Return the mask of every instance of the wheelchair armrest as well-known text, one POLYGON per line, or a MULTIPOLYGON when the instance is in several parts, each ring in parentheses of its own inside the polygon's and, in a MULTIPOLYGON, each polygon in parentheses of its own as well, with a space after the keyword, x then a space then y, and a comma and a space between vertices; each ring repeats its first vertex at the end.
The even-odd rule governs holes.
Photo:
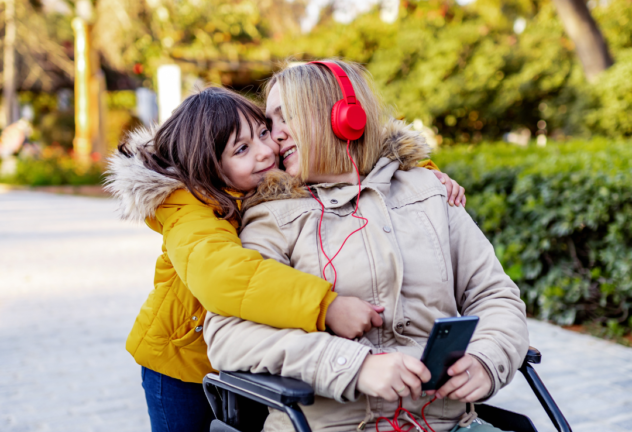
POLYGON ((291 378, 267 374, 256 374, 245 372, 226 372, 222 371, 219 375, 220 380, 226 383, 249 392, 274 401, 284 405, 289 405, 299 403, 306 406, 314 403, 314 391, 310 385, 302 381, 291 378))
POLYGON ((535 364, 539 364, 541 363, 542 355, 539 350, 535 348, 530 346, 528 350, 527 354, 525 358, 525 362, 535 364))

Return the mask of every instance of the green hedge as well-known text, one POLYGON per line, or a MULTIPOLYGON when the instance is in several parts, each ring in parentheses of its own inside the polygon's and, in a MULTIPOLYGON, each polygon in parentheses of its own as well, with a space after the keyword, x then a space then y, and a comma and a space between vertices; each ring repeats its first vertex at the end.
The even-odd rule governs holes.
POLYGON ((467 189, 467 209, 496 248, 496 253, 506 271, 519 286, 530 313, 541 318, 568 325, 595 322, 606 324, 611 336, 620 336, 630 331, 632 319, 629 315, 632 298, 632 143, 598 139, 588 142, 575 141, 562 144, 551 144, 543 148, 532 146, 522 148, 505 144, 485 144, 478 146, 457 146, 438 150, 432 160, 467 189))
POLYGON ((0 177, 0 182, 12 184, 35 186, 50 186, 69 185, 76 186, 102 184, 104 167, 99 161, 92 160, 87 166, 80 164, 59 146, 44 147, 40 155, 33 157, 19 157, 15 174, 10 177, 0 177))

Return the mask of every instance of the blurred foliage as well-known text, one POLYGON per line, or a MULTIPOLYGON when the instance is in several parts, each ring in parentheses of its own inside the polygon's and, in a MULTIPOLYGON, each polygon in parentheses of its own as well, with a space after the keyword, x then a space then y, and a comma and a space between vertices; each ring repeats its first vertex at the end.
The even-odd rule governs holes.
MULTIPOLYGON (((78 163, 72 156, 71 152, 68 152, 59 145, 44 147, 40 154, 33 156, 19 156, 17 166, 17 170, 14 176, 7 178, 0 178, 0 182, 11 184, 16 184, 33 186, 82 185, 93 185, 102 183, 103 166, 98 160, 94 160, 87 166, 78 163)), ((95 159, 99 156, 95 153, 95 159)))
POLYGON ((593 101, 591 107, 586 110, 585 125, 592 133, 611 136, 632 136, 632 47, 620 51, 616 63, 601 76, 599 81, 590 88, 590 95, 593 101))
POLYGON ((160 64, 176 62, 182 67, 185 74, 189 73, 211 82, 229 84, 241 80, 249 83, 271 73, 271 58, 269 48, 262 42, 281 38, 282 33, 296 33, 304 10, 304 1, 266 0, 186 0, 176 1, 154 0, 143 1, 123 0, 97 1, 96 13, 97 21, 94 28, 95 45, 103 54, 108 63, 119 70, 133 71, 141 78, 145 78, 144 86, 153 87, 150 78, 155 77, 155 70, 160 64))
MULTIPOLYGON (((47 14, 43 9, 42 2, 33 0, 15 0, 16 22, 16 85, 18 89, 28 90, 49 91, 70 83, 74 75, 74 64, 71 58, 73 42, 73 33, 70 23, 71 17, 59 13, 47 14)), ((0 16, 0 30, 4 36, 4 23, 5 17, 3 7, 0 16)))
MULTIPOLYGON (((571 40, 565 34, 551 0, 478 0, 466 6, 459 5, 453 0, 401 0, 398 20, 391 24, 381 22, 378 10, 360 15, 348 25, 333 20, 334 1, 324 9, 315 28, 310 33, 302 34, 299 27, 309 0, 109 0, 95 2, 94 46, 101 52, 104 65, 138 79, 137 83, 154 88, 157 67, 168 62, 181 65, 186 88, 212 81, 251 92, 288 56, 301 60, 336 56, 366 64, 388 102, 396 106, 399 115, 411 121, 418 118, 436 130, 444 144, 463 142, 474 143, 500 138, 505 133, 525 127, 536 133, 538 121, 546 121, 545 133, 557 139, 594 135, 632 136, 632 79, 632 0, 597 1, 591 11, 607 40, 616 63, 593 85, 586 83, 571 40), (518 33, 513 29, 517 19, 525 20, 524 31, 518 33)), ((66 2, 68 13, 43 12, 38 2, 19 0, 23 11, 30 10, 36 20, 45 20, 43 40, 55 42, 54 58, 64 60, 60 48, 73 39, 69 25, 74 2, 66 2)), ((113 114, 116 124, 128 124, 122 109, 113 114)), ((31 40, 33 35, 24 35, 24 40, 31 40)))
POLYGON ((610 141, 603 139, 550 144, 546 147, 518 147, 500 143, 446 147, 434 154, 433 159, 443 170, 465 187, 468 195, 467 209, 494 246, 498 257, 506 271, 519 286, 531 314, 566 325, 593 322, 602 323, 612 336, 622 335, 632 328, 630 313, 632 302, 632 172, 632 144, 628 141, 610 141))
POLYGON ((39 143, 43 145, 58 145, 67 150, 72 149, 72 142, 74 138, 75 128, 75 116, 73 106, 72 93, 68 97, 68 106, 64 109, 58 106, 58 99, 57 95, 43 92, 20 92, 18 96, 19 101, 22 106, 30 105, 33 111, 33 118, 31 121, 33 128, 33 134, 29 137, 29 141, 39 143))
POLYGON ((136 95, 134 91, 113 91, 107 93, 106 98, 108 110, 106 116, 106 138, 108 149, 112 150, 116 148, 122 138, 127 132, 136 128, 142 126, 142 122, 134 113, 136 109, 136 95))
POLYGON ((585 80, 572 43, 565 34, 550 0, 479 0, 465 7, 449 0, 413 0, 402 2, 399 19, 393 24, 382 23, 377 10, 359 17, 349 25, 334 22, 331 13, 324 13, 319 25, 310 33, 300 38, 289 37, 271 47, 272 54, 280 57, 292 53, 301 53, 296 59, 311 59, 317 57, 340 57, 366 64, 389 103, 395 105, 400 115, 411 121, 416 118, 435 127, 446 143, 461 142, 477 142, 491 138, 496 139, 512 129, 527 127, 535 134, 538 120, 546 120, 548 133, 560 137, 571 135, 606 134, 615 136, 632 135, 630 113, 632 56, 627 53, 632 47, 632 2, 628 0, 612 0, 594 8, 593 12, 618 63, 592 87, 585 80), (515 34, 513 27, 517 18, 527 20, 523 33, 515 34))
MULTIPOLYGON (((186 88, 210 82, 219 83, 251 93, 289 56, 299 61, 325 57, 340 57, 366 64, 388 103, 395 106, 398 114, 410 121, 418 119, 436 131, 443 145, 462 142, 473 143, 499 139, 506 133, 527 127, 532 133, 544 133, 558 140, 596 135, 632 137, 632 0, 596 1, 591 11, 607 40, 616 63, 593 84, 586 83, 572 42, 565 34, 551 0, 478 0, 464 7, 451 0, 401 0, 398 19, 392 24, 381 22, 378 10, 363 14, 347 25, 333 20, 334 0, 323 10, 316 26, 310 33, 301 33, 300 26, 309 0, 112 0, 95 2, 94 45, 101 53, 103 65, 122 74, 135 77, 134 83, 155 89, 156 69, 162 64, 174 62, 181 66, 186 88), (517 19, 525 20, 524 32, 513 30, 517 19)), ((20 26, 20 65, 22 84, 38 83, 34 88, 51 89, 56 81, 44 72, 55 69, 70 77, 72 73, 72 31, 70 25, 75 2, 56 2, 67 7, 47 11, 38 1, 18 0, 20 26)), ((46 144, 57 143, 70 149, 75 116, 51 108, 54 101, 36 110, 34 139, 46 144)), ((139 123, 133 114, 133 93, 108 96, 110 114, 106 116, 109 146, 115 146, 124 131, 139 123)))
MULTIPOLYGON (((58 95, 38 92, 21 92, 18 97, 21 105, 30 105, 33 110, 33 118, 31 122, 33 127, 33 133, 28 140, 46 146, 59 146, 68 151, 72 150, 75 131, 75 117, 72 93, 68 95, 68 106, 64 109, 59 106, 58 95)), ((107 110, 105 116, 106 128, 106 137, 108 148, 112 149, 117 146, 122 136, 128 131, 142 124, 140 120, 134 114, 136 107, 136 96, 134 91, 112 91, 105 94, 107 110)))

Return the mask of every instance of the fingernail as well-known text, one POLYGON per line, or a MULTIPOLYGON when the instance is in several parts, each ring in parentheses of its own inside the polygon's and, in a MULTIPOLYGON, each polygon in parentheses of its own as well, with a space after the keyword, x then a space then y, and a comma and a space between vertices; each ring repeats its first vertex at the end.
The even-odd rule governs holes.
POLYGON ((446 180, 445 179, 441 179, 441 183, 444 184, 446 183, 446 180))
POLYGON ((450 199, 449 204, 450 206, 454 206, 454 202, 451 200, 450 199))

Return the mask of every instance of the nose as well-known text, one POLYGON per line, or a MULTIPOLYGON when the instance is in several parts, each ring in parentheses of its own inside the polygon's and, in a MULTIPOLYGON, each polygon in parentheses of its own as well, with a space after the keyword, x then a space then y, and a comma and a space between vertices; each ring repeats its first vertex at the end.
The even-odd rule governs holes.
POLYGON ((273 158, 274 158, 274 152, 269 146, 262 142, 258 142, 257 151, 257 161, 262 162, 268 159, 273 158))
POLYGON ((284 129, 284 128, 275 121, 272 125, 272 129, 271 134, 273 140, 281 145, 288 137, 287 133, 284 129))

